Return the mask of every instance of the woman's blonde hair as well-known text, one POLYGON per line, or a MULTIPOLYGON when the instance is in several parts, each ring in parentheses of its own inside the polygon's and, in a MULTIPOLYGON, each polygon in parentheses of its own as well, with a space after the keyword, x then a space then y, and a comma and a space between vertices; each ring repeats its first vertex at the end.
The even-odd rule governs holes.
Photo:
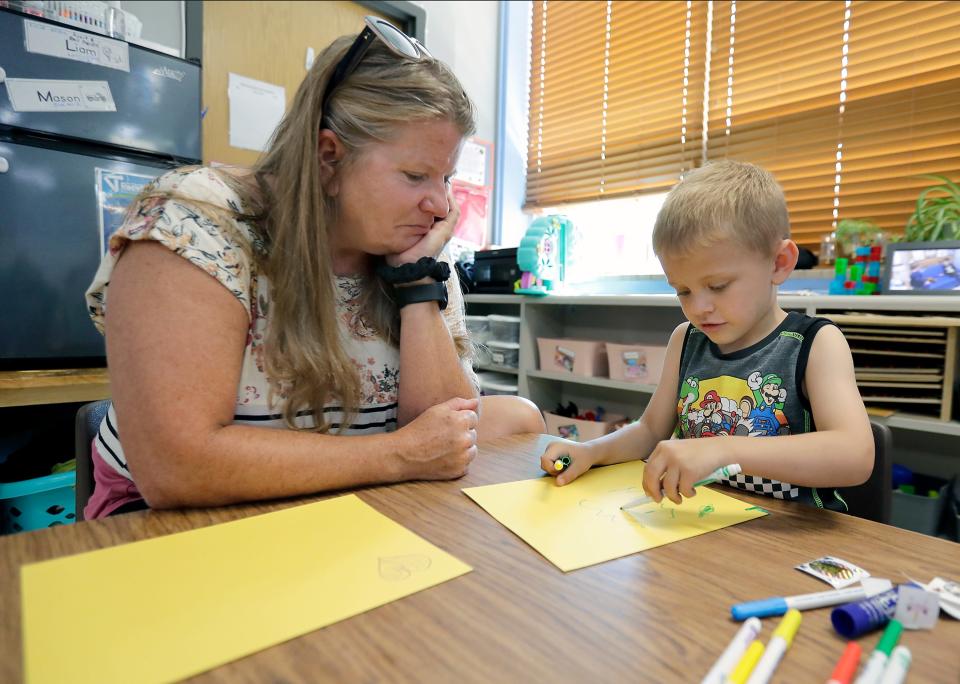
POLYGON ((707 246, 718 240, 729 239, 743 247, 764 255, 772 254, 781 241, 790 238, 789 218, 783 191, 772 174, 757 165, 729 160, 710 163, 691 172, 670 191, 656 219, 653 234, 653 247, 656 254, 684 254, 695 248, 707 246))
MULTIPOLYGON (((334 131, 347 152, 337 168, 350 164, 365 147, 392 139, 400 126, 413 121, 435 120, 452 122, 465 138, 475 130, 474 108, 457 78, 441 61, 430 59, 413 62, 397 56, 375 40, 357 67, 333 92, 326 111, 322 111, 322 98, 329 78, 356 36, 343 36, 328 46, 317 59, 298 89, 288 113, 277 128, 269 146, 248 176, 220 175, 241 197, 246 214, 238 217, 251 223, 262 246, 250 252, 271 283, 271 313, 264 346, 265 370, 274 387, 281 388, 285 397, 282 409, 285 423, 293 429, 298 411, 312 408, 317 431, 329 431, 322 407, 336 397, 345 415, 342 426, 349 425, 359 406, 361 385, 358 370, 345 350, 335 307, 337 293, 331 255, 331 228, 336 212, 336 202, 323 190, 318 136, 323 128, 334 131)), ((399 345, 399 313, 381 280, 372 274, 365 278, 360 310, 364 323, 393 345, 399 345)), ((470 353, 468 339, 455 334, 454 341, 461 359, 470 353)))

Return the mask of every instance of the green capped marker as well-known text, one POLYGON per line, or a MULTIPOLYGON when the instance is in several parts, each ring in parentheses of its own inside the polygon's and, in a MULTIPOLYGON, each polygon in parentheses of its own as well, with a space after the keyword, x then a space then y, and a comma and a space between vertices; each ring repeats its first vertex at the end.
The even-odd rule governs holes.
MULTIPOLYGON (((723 478, 729 478, 742 472, 740 464, 731 464, 717 469, 706 478, 693 484, 694 488, 708 484, 712 484, 723 478)), ((653 502, 653 498, 649 496, 645 496, 629 501, 619 508, 624 510, 653 502)))
POLYGON ((572 464, 572 459, 569 455, 564 455, 557 458, 554 462, 554 467, 557 472, 562 472, 572 464))

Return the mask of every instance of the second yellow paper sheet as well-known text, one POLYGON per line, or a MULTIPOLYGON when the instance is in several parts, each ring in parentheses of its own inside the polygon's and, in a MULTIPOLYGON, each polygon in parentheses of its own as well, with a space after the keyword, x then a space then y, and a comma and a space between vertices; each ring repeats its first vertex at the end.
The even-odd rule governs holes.
POLYGON ((642 495, 643 462, 637 461, 590 470, 571 484, 559 488, 550 476, 462 490, 494 517, 563 571, 569 571, 713 531, 765 515, 765 511, 716 491, 700 487, 696 497, 684 500, 680 507, 666 500, 661 504, 651 503, 622 512, 619 506, 642 495))
POLYGON ((25 682, 47 683, 174 682, 401 598, 469 572, 471 568, 373 509, 352 494, 231 522, 24 566, 22 580, 25 682))

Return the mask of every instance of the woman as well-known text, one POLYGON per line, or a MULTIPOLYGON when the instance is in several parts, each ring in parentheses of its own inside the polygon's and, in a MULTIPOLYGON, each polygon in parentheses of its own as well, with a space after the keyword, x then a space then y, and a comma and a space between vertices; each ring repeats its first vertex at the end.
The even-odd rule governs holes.
POLYGON ((484 437, 543 429, 533 404, 485 405, 482 422, 456 275, 440 256, 459 215, 448 185, 463 138, 474 130, 473 107, 454 75, 417 43, 383 21, 368 16, 366 29, 354 40, 339 38, 322 53, 301 85, 268 150, 253 169, 181 169, 162 176, 134 202, 87 294, 92 318, 106 336, 114 402, 93 444, 95 491, 85 511, 90 518, 146 507, 204 506, 309 493, 370 483, 460 477, 476 453, 477 431, 484 437))

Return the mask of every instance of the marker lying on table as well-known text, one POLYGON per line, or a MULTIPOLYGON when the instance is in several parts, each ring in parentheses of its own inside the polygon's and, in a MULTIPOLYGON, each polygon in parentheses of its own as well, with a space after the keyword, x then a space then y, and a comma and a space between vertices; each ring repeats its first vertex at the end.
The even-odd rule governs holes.
MULTIPOLYGON (((740 464, 733 464, 716 469, 705 479, 695 483, 693 486, 696 487, 717 482, 722 478, 728 478, 740 473, 742 470, 740 464)), ((644 496, 630 501, 621 506, 620 509, 624 510, 649 503, 653 502, 652 496, 644 496)))
POLYGON ((892 650, 896 645, 902 631, 902 623, 893 618, 888 624, 875 648, 860 674, 855 681, 855 684, 875 684, 881 680, 892 650))
POLYGON ((726 680, 727 684, 745 684, 756 664, 762 656, 764 651, 764 644, 758 640, 755 640, 750 644, 742 657, 726 680))
POLYGON ((793 640, 802 620, 802 615, 797 609, 791 609, 785 615, 775 630, 762 656, 749 677, 746 684, 767 684, 793 640))
POLYGON ((558 472, 562 472, 572 464, 572 459, 569 455, 564 455, 557 458, 554 462, 554 469, 558 472))
POLYGON ((751 618, 744 623, 714 665, 701 682, 701 684, 722 684, 723 680, 729 675, 745 652, 749 644, 756 639, 761 630, 761 621, 756 618, 751 618))
POLYGON ((732 618, 741 621, 751 617, 766 617, 784 615, 789 609, 805 610, 862 600, 886 591, 893 586, 889 580, 873 578, 866 578, 861 585, 844 589, 785 597, 776 597, 734 605, 731 609, 732 618))
POLYGON ((859 665, 859 661, 861 656, 861 646, 855 641, 849 642, 840 659, 836 665, 827 684, 849 684, 859 665))
POLYGON ((906 678, 907 673, 911 664, 912 658, 911 652, 909 648, 903 645, 899 645, 892 651, 881 677, 880 684, 901 684, 906 678))

